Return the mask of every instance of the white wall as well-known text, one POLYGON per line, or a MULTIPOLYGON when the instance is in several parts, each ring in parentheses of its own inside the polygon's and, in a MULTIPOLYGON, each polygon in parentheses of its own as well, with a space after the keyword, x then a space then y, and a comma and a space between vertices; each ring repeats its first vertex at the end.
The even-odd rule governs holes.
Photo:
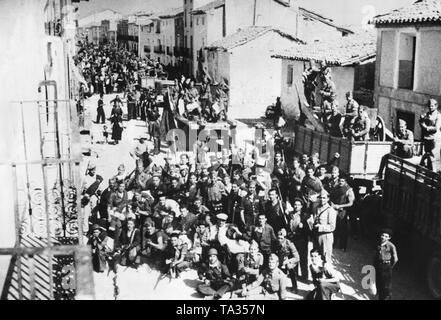
POLYGON ((282 105, 288 119, 296 119, 300 116, 299 103, 298 105, 299 97, 296 90, 298 90, 302 104, 305 100, 302 79, 302 74, 304 70, 303 62, 299 61, 294 61, 283 59, 276 59, 282 61, 282 65, 281 86, 282 87, 281 98, 282 105), (293 66, 293 83, 288 85, 288 66, 293 66))
POLYGON ((283 50, 293 45, 292 41, 281 36, 275 32, 268 32, 268 33, 244 45, 235 48, 231 50, 230 63, 230 107, 229 112, 232 117, 258 118, 264 115, 267 106, 275 102, 276 98, 281 95, 281 81, 282 61, 270 57, 276 51, 283 50))
POLYGON ((417 51, 416 60, 418 69, 416 73, 416 91, 428 94, 437 95, 441 95, 441 30, 428 30, 426 31, 422 30, 419 34, 420 40, 417 44, 417 51))
POLYGON ((383 86, 394 87, 396 82, 396 68, 397 60, 398 40, 398 33, 394 30, 390 31, 382 31, 381 46, 382 44, 380 63, 380 84, 383 86))

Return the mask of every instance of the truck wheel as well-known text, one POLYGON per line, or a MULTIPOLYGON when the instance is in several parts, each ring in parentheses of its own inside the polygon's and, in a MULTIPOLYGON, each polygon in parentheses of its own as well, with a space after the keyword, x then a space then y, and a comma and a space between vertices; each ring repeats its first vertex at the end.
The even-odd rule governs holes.
POLYGON ((429 261, 427 268, 427 282, 429 290, 432 296, 436 299, 441 299, 441 252, 436 252, 438 253, 433 254, 429 261))

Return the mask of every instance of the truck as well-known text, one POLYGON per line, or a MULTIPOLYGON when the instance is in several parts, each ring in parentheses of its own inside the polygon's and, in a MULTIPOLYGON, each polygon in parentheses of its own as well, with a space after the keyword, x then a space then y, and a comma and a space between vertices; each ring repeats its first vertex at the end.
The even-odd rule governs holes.
POLYGON ((429 291, 434 298, 441 299, 441 175, 411 162, 389 154, 387 161, 386 169, 382 189, 382 194, 379 199, 383 220, 378 222, 394 230, 394 239, 399 255, 410 261, 417 272, 423 276, 429 291))

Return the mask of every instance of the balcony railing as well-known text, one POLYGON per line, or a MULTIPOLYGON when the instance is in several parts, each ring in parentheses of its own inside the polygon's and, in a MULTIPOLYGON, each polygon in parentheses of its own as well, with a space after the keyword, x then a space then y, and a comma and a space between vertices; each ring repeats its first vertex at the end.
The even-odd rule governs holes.
POLYGON ((146 53, 150 53, 151 51, 151 47, 149 46, 144 46, 144 52, 146 53))

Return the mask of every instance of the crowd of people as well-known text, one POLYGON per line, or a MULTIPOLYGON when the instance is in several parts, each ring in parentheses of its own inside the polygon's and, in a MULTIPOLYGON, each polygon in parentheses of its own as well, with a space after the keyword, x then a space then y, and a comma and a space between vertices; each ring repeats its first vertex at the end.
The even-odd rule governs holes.
MULTIPOLYGON (((297 280, 312 281, 315 289, 307 295, 307 299, 328 300, 340 290, 339 278, 332 268, 334 246, 346 252, 350 222, 357 228, 358 221, 355 192, 348 177, 343 174, 335 164, 339 153, 327 163, 320 163, 319 154, 303 155, 286 164, 283 147, 275 148, 274 169, 269 173, 268 161, 255 154, 249 156, 242 150, 225 149, 220 156, 209 159, 184 153, 176 164, 176 157, 166 156, 164 165, 155 162, 152 156, 160 153, 159 103, 169 103, 172 112, 191 121, 212 122, 227 120, 226 85, 216 87, 214 91, 210 79, 205 77, 200 89, 196 88, 194 79, 183 77, 176 80, 162 101, 158 101, 156 90, 142 88, 136 74, 147 63, 127 52, 110 45, 97 47, 86 46, 78 58, 85 76, 94 92, 99 94, 96 122, 106 124, 103 95, 110 92, 122 94, 127 104, 128 120, 139 119, 147 121, 149 136, 154 142, 154 149, 150 151, 143 137, 130 154, 134 158, 135 170, 129 174, 122 164, 105 186, 103 177, 97 174, 95 165, 90 164, 85 177, 81 203, 85 218, 83 228, 92 248, 93 265, 96 272, 102 272, 107 269, 117 272, 117 265, 138 268, 142 265, 174 278, 191 268, 196 269, 201 282, 197 289, 203 296, 220 299, 230 292, 238 296, 262 299, 286 299, 288 287, 294 293, 298 292, 297 280), (106 78, 113 73, 108 87, 106 78)), ((365 129, 370 127, 368 120, 352 96, 348 94, 348 111, 343 125, 354 139, 365 139, 365 129)), ((111 102, 113 106, 110 118, 112 125, 112 138, 117 144, 121 139, 123 124, 122 100, 118 95, 111 102)), ((382 281, 383 298, 390 298, 390 280, 382 281)), ((330 103, 330 108, 335 115, 335 104, 330 103)), ((278 135, 282 126, 275 124, 278 135)), ((276 107, 275 113, 279 119, 281 114, 276 107)), ((107 141, 107 130, 103 126, 104 136, 107 141)), ((329 118, 327 124, 338 123, 329 118)), ((87 99, 86 89, 81 94, 87 99)), ((387 245, 388 255, 392 246, 387 245)))
MULTIPOLYGON (((338 155, 327 164, 321 164, 317 155, 294 158, 291 165, 285 164, 282 153, 275 153, 274 172, 266 172, 266 163, 259 160, 252 162, 239 159, 233 163, 233 155, 224 155, 207 163, 194 162, 188 154, 182 154, 179 163, 174 163, 173 157, 165 157, 165 165, 159 166, 151 158, 146 143, 142 139, 131 153, 136 161, 136 170, 127 176, 123 164, 118 168, 118 172, 108 180, 108 186, 102 186, 103 178, 96 174, 96 166, 90 166, 85 181, 83 205, 90 228, 89 235, 94 254, 94 266, 96 271, 103 271, 110 259, 114 263, 135 267, 145 264, 175 278, 189 268, 196 268, 203 283, 197 288, 201 294, 217 298, 224 296, 226 292, 234 292, 240 296, 257 296, 265 298, 286 298, 287 286, 297 293, 297 278, 305 281, 312 280, 317 287, 309 297, 316 299, 330 299, 331 294, 339 291, 339 282, 332 270, 332 254, 334 245, 346 251, 347 247, 349 217, 355 198, 353 189, 349 185, 347 179, 333 163, 338 155), (113 250, 105 245, 110 236, 114 241, 113 250)), ((238 153, 235 157, 246 157, 238 153)))
POLYGON ((370 141, 371 121, 366 111, 365 107, 361 106, 354 98, 353 92, 346 92, 346 103, 342 111, 337 100, 337 89, 332 77, 332 72, 330 66, 322 65, 321 68, 312 66, 306 70, 303 75, 304 93, 306 99, 307 105, 315 110, 325 129, 331 136, 338 137, 343 137, 355 141, 370 141))

